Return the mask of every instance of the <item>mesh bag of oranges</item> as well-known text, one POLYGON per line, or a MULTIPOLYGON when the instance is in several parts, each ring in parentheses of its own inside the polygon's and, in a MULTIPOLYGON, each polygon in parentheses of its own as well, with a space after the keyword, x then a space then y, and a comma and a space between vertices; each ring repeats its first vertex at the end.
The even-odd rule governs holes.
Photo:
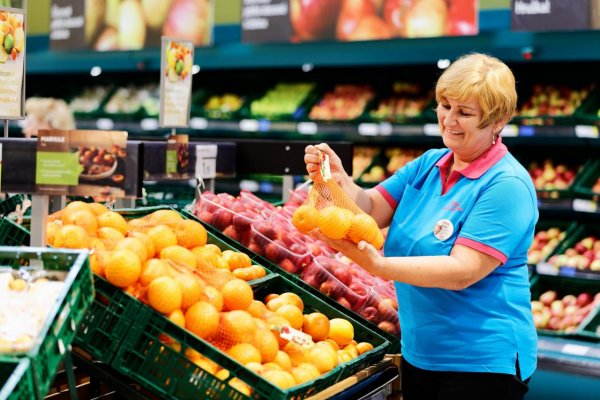
POLYGON ((320 172, 316 175, 313 185, 308 194, 306 201, 295 210, 292 219, 294 226, 304 234, 318 228, 323 235, 330 239, 348 239, 357 244, 363 240, 371 244, 377 249, 381 249, 384 243, 384 237, 375 220, 369 215, 362 211, 334 180, 329 178, 328 167, 328 160, 326 155, 321 154, 322 158, 320 172))

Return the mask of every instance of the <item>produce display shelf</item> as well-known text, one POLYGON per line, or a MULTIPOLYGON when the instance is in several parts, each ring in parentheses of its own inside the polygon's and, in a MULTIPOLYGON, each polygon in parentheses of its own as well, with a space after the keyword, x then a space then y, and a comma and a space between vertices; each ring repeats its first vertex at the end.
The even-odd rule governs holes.
POLYGON ((8 361, 0 362, 0 400, 19 400, 32 399, 35 397, 35 393, 32 374, 29 359, 25 358, 18 361, 8 361))
POLYGON ((67 272, 64 282, 64 287, 58 296, 56 302, 51 308, 30 350, 24 353, 4 354, 0 355, 0 363, 24 359, 29 359, 36 398, 43 398, 47 392, 57 370, 76 334, 77 328, 88 308, 93 301, 94 291, 91 272, 88 261, 88 252, 84 250, 79 251, 71 250, 40 248, 17 248, 1 246, 0 251, 0 265, 9 266, 15 269, 22 267, 36 268, 37 265, 42 265, 45 270, 67 272))

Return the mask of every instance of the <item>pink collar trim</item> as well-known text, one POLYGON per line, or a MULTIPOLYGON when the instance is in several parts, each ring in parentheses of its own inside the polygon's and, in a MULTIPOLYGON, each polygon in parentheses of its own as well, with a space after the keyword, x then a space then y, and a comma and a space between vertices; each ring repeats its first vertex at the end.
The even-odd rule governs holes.
MULTIPOLYGON (((468 167, 461 171, 455 171, 470 179, 478 179, 508 153, 507 147, 502 143, 502 137, 497 137, 495 145, 492 146, 478 158, 472 162, 468 167)), ((443 156, 436 164, 436 166, 443 170, 447 171, 454 153, 450 152, 443 156)))

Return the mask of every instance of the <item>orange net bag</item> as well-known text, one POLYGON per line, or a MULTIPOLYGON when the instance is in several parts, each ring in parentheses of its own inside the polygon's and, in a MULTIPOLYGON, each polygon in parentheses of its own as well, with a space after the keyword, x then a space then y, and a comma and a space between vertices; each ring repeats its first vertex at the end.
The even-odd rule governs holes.
POLYGON ((318 228, 323 235, 330 239, 348 239, 357 244, 362 240, 369 243, 379 250, 384 244, 384 237, 375 220, 369 215, 362 211, 333 179, 328 179, 328 159, 322 155, 321 167, 314 180, 313 185, 305 202, 295 210, 292 220, 295 227, 303 233, 307 233, 314 229, 318 228))

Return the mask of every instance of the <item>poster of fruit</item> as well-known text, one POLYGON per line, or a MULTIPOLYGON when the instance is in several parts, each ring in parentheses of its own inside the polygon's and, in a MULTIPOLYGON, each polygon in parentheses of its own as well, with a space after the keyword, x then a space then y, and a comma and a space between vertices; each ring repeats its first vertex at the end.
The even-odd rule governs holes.
POLYGON ((194 55, 194 47, 193 43, 171 38, 163 37, 162 41, 161 62, 160 97, 160 112, 159 123, 161 127, 187 127, 189 124, 191 100, 192 78, 192 71, 194 55))
POLYGON ((46 194, 89 196, 105 198, 120 198, 126 196, 125 189, 127 146, 127 132, 122 131, 60 130, 40 130, 38 134, 35 181, 37 193, 46 194))
POLYGON ((212 44, 212 33, 214 21, 214 0, 52 0, 50 30, 51 49, 92 49, 98 51, 135 50, 160 47, 160 39, 163 35, 191 41, 196 46, 206 46, 212 44))
POLYGON ((269 0, 257 2, 256 0, 243 0, 242 13, 242 30, 243 40, 247 42, 273 42, 284 41, 299 42, 332 40, 343 41, 355 41, 384 40, 398 38, 423 38, 445 36, 461 36, 478 34, 478 0, 269 0))
POLYGON ((0 7, 0 117, 2 119, 22 119, 24 106, 25 52, 25 26, 24 28, 25 17, 24 12, 16 9, 0 7))

